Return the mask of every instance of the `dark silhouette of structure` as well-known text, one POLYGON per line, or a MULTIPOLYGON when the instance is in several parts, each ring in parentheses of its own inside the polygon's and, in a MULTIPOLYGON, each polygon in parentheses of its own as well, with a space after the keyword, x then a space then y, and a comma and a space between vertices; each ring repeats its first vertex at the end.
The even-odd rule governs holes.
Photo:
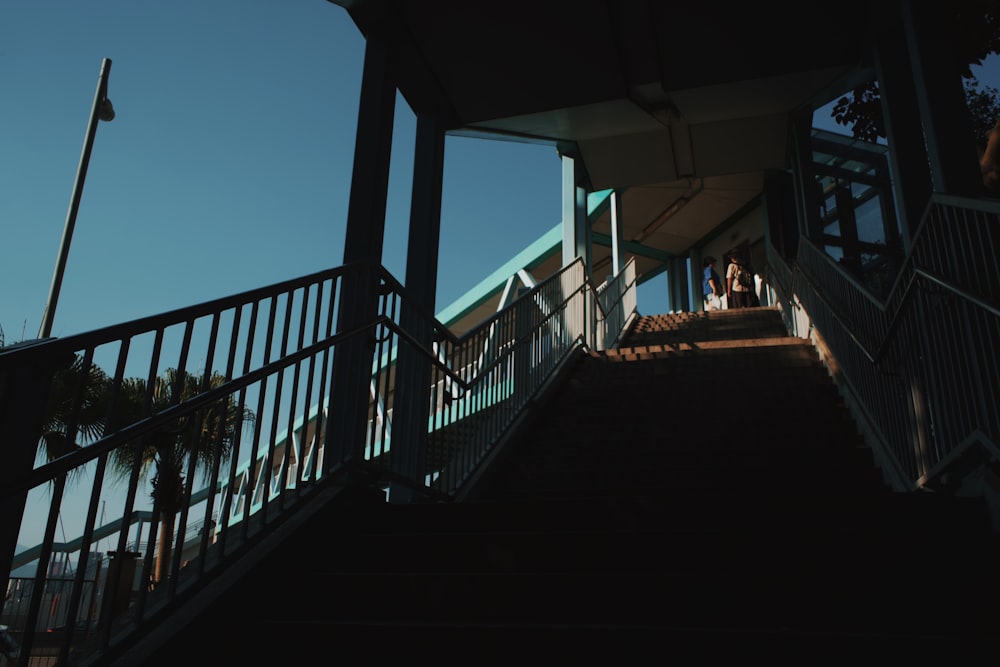
POLYGON ((952 3, 800 3, 774 12, 743 3, 553 2, 482 5, 449 1, 338 1, 367 39, 344 257, 336 269, 107 330, 0 350, 0 428, 8 450, 0 474, 4 519, 0 555, 12 570, 19 518, 30 494, 51 485, 55 518, 69 472, 86 467, 101 480, 107 456, 226 398, 256 406, 257 430, 233 446, 247 468, 219 453, 203 491, 189 478, 170 571, 153 591, 147 584, 156 529, 143 536, 137 586, 116 561, 91 581, 92 543, 106 531, 128 553, 140 480, 133 474, 121 523, 96 526, 100 483, 91 495, 91 521, 71 549, 79 565, 67 592, 66 631, 49 644, 36 628, 52 582, 53 528, 33 555, 39 565, 15 620, 22 662, 47 650, 78 664, 156 664, 334 657, 507 659, 535 651, 577 661, 606 654, 625 659, 670 647, 707 656, 810 655, 877 650, 908 657, 976 655, 998 646, 995 495, 999 436, 997 367, 1000 204, 984 190, 952 42, 952 3), (446 325, 433 319, 445 135, 548 143, 564 161, 562 238, 555 251, 537 254, 531 271, 547 278, 510 301, 498 290, 473 303, 446 325), (142 335, 155 341, 144 362, 155 377, 159 357, 203 358, 223 369, 228 382, 166 409, 128 417, 115 397, 142 335), (397 90, 418 118, 407 274, 401 284, 380 267, 390 147, 397 90), (75 357, 110 368, 103 434, 87 447, 39 467, 32 463, 52 386, 76 387, 64 425, 71 435, 79 422, 85 381, 64 373, 75 357), (700 257, 746 246, 767 293, 764 308, 700 313, 700 257), (888 143, 876 146, 812 128, 813 112, 872 77, 879 82, 888 143), (666 274, 673 314, 639 314, 630 300, 637 283, 666 274), (694 400, 715 384, 739 396, 707 433, 694 400), (127 611, 110 608, 122 588, 131 591, 127 611), (219 518, 216 530, 185 534, 219 518))

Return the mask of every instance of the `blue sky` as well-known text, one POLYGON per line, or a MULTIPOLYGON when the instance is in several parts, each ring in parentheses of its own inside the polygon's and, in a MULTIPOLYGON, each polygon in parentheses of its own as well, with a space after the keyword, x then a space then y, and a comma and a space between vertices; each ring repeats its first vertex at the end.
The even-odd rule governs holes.
MULTIPOLYGON (((36 336, 42 319, 102 61, 112 59, 108 91, 118 116, 99 125, 53 326, 53 336, 70 335, 274 283, 341 264, 364 43, 345 10, 324 0, 223 0, 156 3, 139 0, 4 0, 0 6, 0 77, 5 102, 0 109, 0 323, 7 343, 36 336)), ((446 144, 438 312, 556 224, 561 216, 561 169, 555 148, 449 137, 446 144)), ((415 119, 399 99, 383 264, 399 279, 403 279, 415 119)), ((665 277, 659 276, 639 291, 639 310, 653 314, 666 310, 665 277)), ((1000 78, 993 67, 979 72, 981 82, 1000 88, 1000 78)), ((816 123, 839 129, 819 114, 816 123)))
MULTIPOLYGON (((243 291, 341 264, 364 43, 345 10, 324 0, 223 0, 156 3, 131 0, 69 1, 6 0, 0 7, 0 75, 6 102, 0 108, 0 323, 7 343, 37 336, 48 294, 103 57, 112 60, 108 91, 118 116, 98 128, 52 329, 54 336, 69 335, 243 291)), ((446 142, 438 312, 560 221, 560 163, 554 148, 450 137, 446 142)), ((383 264, 403 280, 415 119, 401 97, 398 104, 383 264)), ((640 291, 640 311, 651 313, 666 310, 665 278, 659 276, 640 291)), ((997 87, 997 77, 981 79, 997 87)))
MULTIPOLYGON (((96 2, 4 2, 0 10, 0 72, 7 101, 0 109, 0 317, 7 342, 36 337, 44 312, 103 57, 112 60, 108 90, 117 114, 112 123, 99 123, 51 334, 68 335, 235 293, 341 264, 364 47, 363 39, 344 9, 323 0, 178 2, 158 3, 113 0, 96 2)), ((447 139, 438 311, 557 223, 561 215, 560 162, 554 148, 492 141, 447 139)), ((404 275, 415 118, 400 97, 397 107, 384 263, 400 280, 404 275)))

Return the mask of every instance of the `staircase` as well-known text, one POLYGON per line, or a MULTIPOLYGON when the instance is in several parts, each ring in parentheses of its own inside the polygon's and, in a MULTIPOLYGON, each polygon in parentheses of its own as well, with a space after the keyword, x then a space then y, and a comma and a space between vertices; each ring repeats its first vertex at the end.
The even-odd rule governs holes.
POLYGON ((807 341, 788 336, 775 308, 641 317, 619 350, 586 353, 534 410, 532 419, 465 502, 389 505, 374 493, 346 493, 305 521, 253 567, 232 575, 236 583, 181 621, 158 628, 172 639, 141 659, 142 664, 323 664, 409 660, 469 665, 521 662, 571 664, 659 662, 675 658, 683 664, 728 664, 729 659, 794 659, 798 663, 875 651, 895 659, 974 655, 1000 647, 998 549, 984 506, 975 500, 922 492, 901 494, 888 491, 816 352, 807 341))

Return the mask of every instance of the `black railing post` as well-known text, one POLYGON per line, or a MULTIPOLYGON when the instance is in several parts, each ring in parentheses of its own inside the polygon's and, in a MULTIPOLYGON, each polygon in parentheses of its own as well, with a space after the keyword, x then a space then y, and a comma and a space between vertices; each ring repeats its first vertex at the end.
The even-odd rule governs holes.
POLYGON ((29 489, 18 486, 33 468, 38 448, 50 385, 56 371, 69 365, 73 357, 72 353, 65 353, 49 339, 48 341, 31 341, 7 347, 0 354, 0 445, 3 449, 0 455, 0 537, 0 571, 5 572, 5 582, 10 574, 29 489))

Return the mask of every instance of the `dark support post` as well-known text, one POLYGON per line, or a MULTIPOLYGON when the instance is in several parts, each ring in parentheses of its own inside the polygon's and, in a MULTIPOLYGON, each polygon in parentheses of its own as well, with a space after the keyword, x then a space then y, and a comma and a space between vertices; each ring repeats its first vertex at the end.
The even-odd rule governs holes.
POLYGON ((784 171, 774 171, 766 175, 764 204, 765 210, 765 232, 768 239, 768 246, 777 250, 786 264, 796 259, 799 236, 796 214, 794 188, 791 175, 784 171))
POLYGON ((851 185, 840 182, 833 193, 837 204, 838 217, 843 256, 840 261, 842 265, 859 274, 863 271, 855 210, 851 185))
MULTIPOLYGON (((378 312, 379 282, 375 267, 380 264, 383 244, 396 89, 391 66, 391 40, 385 35, 372 34, 367 37, 344 255, 344 266, 365 262, 372 268, 357 272, 348 272, 343 279, 337 325, 337 332, 347 332, 373 322, 378 312)), ((372 330, 345 340, 335 349, 330 399, 331 429, 327 444, 328 466, 344 466, 347 476, 363 460, 375 342, 372 330)))
POLYGON ((820 237, 822 230, 819 213, 820 205, 820 192, 813 166, 812 147, 812 110, 807 110, 793 117, 791 127, 792 135, 791 139, 793 170, 798 197, 798 209, 801 216, 801 227, 806 237, 814 240, 820 237))
POLYGON ((952 195, 976 197, 983 195, 982 178, 961 77, 961 65, 958 61, 951 28, 953 20, 949 12, 950 3, 901 1, 904 29, 909 47, 910 60, 916 83, 916 95, 926 143, 933 191, 952 195))
POLYGON ((584 259, 586 276, 593 281, 593 248, 592 231, 587 214, 587 192, 584 187, 576 186, 575 191, 575 217, 578 231, 577 238, 577 254, 584 259))
POLYGON ((586 202, 587 198, 585 189, 579 186, 579 168, 574 157, 562 155, 562 227, 563 231, 562 266, 568 266, 578 257, 584 260, 587 275, 591 277, 592 263, 590 248, 590 230, 587 218, 586 202))
POLYGON ((687 269, 687 261, 686 257, 676 257, 669 260, 669 284, 671 299, 671 309, 677 312, 689 311, 689 305, 687 297, 688 286, 687 269))
POLYGON ((918 108, 916 89, 902 26, 898 17, 887 17, 888 23, 876 37, 874 53, 880 97, 893 176, 893 196, 899 202, 900 224, 904 254, 910 246, 911 238, 930 199, 931 184, 927 153, 919 114, 913 112, 918 108))
POLYGON ((11 351, 9 358, 0 362, 0 442, 3 442, 3 463, 0 467, 0 561, 0 571, 9 575, 29 489, 16 489, 33 469, 50 385, 56 371, 69 366, 73 355, 50 351, 56 348, 41 348, 31 351, 17 352, 21 348, 50 345, 53 341, 20 343, 4 349, 11 351), (12 359, 18 359, 18 365, 11 364, 12 359))
MULTIPOLYGON (((405 301, 401 304, 400 321, 402 329, 411 334, 424 349, 432 347, 432 323, 420 315, 418 308, 432 316, 435 310, 440 231, 441 199, 443 179, 444 131, 437 119, 428 115, 418 115, 405 281, 406 291, 416 304, 405 301)), ((395 395, 402 400, 393 404, 392 450, 390 458, 393 472, 406 479, 422 482, 424 478, 430 403, 429 389, 432 375, 431 360, 401 340, 398 355, 395 395)), ((395 504, 410 502, 415 496, 412 488, 394 483, 390 486, 389 501, 395 504)))
POLYGON ((614 190, 611 195, 611 232, 612 238, 611 247, 613 272, 613 276, 618 276, 624 264, 621 245, 623 238, 622 195, 620 190, 614 190))
POLYGON ((702 276, 700 251, 697 249, 691 249, 681 261, 685 261, 685 271, 688 283, 687 296, 689 306, 688 310, 692 312, 703 310, 702 276))
POLYGON ((575 159, 567 155, 561 155, 562 219, 562 266, 568 266, 578 255, 578 228, 576 222, 576 174, 575 159))

